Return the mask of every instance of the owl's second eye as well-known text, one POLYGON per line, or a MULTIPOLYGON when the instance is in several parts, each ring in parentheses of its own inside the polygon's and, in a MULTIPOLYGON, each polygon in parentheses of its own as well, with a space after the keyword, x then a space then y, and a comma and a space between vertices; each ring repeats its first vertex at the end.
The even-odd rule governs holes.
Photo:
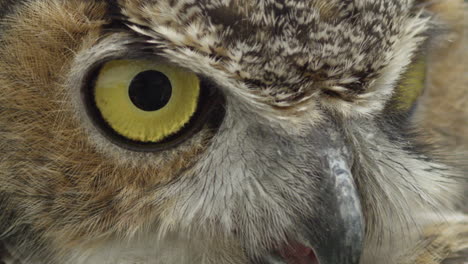
POLYGON ((417 100, 422 94, 424 90, 425 85, 426 73, 426 60, 424 55, 419 55, 409 66, 407 70, 403 75, 396 89, 394 96, 395 101, 395 105, 397 109, 403 111, 407 111, 412 108, 417 100))
POLYGON ((109 136, 131 144, 150 145, 160 144, 180 137, 189 125, 197 115, 203 93, 198 75, 167 64, 159 64, 151 61, 141 60, 114 60, 106 63, 97 71, 93 87, 87 91, 87 100, 92 110, 95 121, 104 132, 109 136))

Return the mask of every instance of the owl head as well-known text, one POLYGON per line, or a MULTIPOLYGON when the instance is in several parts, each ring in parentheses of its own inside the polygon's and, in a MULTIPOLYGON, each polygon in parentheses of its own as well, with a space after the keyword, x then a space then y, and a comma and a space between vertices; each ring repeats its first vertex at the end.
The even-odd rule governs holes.
POLYGON ((307 0, 258 1, 246 0, 28 0, 24 1, 0 1, 0 225, 0 238, 12 254, 25 263, 141 263, 221 263, 288 263, 352 264, 363 263, 394 263, 417 240, 424 225, 437 221, 455 209, 463 189, 459 171, 436 157, 413 121, 420 111, 427 71, 427 41, 435 29, 440 29, 423 1, 401 0, 307 0))

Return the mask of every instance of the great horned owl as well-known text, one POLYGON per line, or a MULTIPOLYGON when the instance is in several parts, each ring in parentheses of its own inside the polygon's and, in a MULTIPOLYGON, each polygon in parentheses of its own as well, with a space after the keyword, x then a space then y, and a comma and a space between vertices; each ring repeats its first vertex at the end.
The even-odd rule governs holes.
POLYGON ((0 0, 0 253, 5 263, 40 264, 261 264, 419 264, 466 263, 468 224, 465 214, 466 160, 468 145, 466 53, 463 18, 465 7, 463 1, 381 0, 0 0))

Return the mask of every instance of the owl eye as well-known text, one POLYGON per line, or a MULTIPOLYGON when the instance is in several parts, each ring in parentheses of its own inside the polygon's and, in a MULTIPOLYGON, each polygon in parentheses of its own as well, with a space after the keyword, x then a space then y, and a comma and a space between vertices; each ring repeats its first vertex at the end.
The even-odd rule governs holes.
POLYGON ((413 62, 409 67, 402 77, 400 82, 396 89, 394 98, 396 102, 396 107, 398 110, 405 111, 410 110, 415 103, 419 97, 423 92, 425 86, 426 72, 426 60, 424 55, 419 55, 413 62))
POLYGON ((191 131, 195 123, 199 121, 200 113, 205 107, 201 106, 205 93, 201 86, 201 82, 197 75, 174 66, 145 60, 113 60, 102 65, 96 73, 93 85, 86 91, 85 98, 93 120, 106 136, 118 144, 133 148, 151 148, 171 143, 178 142, 191 131))

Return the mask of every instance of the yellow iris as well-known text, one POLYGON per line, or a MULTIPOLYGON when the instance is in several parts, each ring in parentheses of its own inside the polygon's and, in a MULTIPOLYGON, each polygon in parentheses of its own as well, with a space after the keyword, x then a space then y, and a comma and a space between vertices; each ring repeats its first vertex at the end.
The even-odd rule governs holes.
POLYGON ((94 97, 96 105, 104 119, 115 132, 131 140, 156 143, 180 131, 190 120, 196 110, 200 92, 200 81, 196 75, 173 66, 142 60, 114 60, 105 64, 100 71, 95 84, 94 97), (150 104, 154 101, 156 105, 155 109, 147 110, 136 104, 135 100, 145 101, 150 104), (166 101, 161 103, 161 98, 164 94, 166 101), (167 80, 165 85, 160 84, 167 80), (157 77, 164 80, 158 81, 157 77), (147 77, 153 75, 153 79, 147 77), (146 93, 142 90, 151 91, 146 93))
POLYGON ((406 73, 403 75, 402 80, 396 91, 395 97, 397 101, 396 109, 402 110, 406 110, 410 109, 414 102, 417 100, 424 90, 426 73, 426 63, 425 58, 421 56, 421 57, 411 64, 406 73))

